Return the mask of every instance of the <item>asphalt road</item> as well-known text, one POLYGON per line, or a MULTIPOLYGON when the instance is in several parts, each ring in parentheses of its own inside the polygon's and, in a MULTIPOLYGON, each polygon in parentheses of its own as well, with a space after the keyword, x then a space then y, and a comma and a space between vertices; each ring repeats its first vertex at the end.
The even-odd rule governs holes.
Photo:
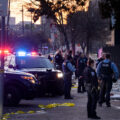
MULTIPOLYGON (((59 97, 53 97, 39 98, 32 100, 25 100, 21 101, 20 105, 16 107, 4 107, 4 114, 18 111, 22 111, 27 112, 31 110, 35 112, 36 113, 31 114, 27 114, 27 113, 22 114, 8 115, 11 117, 7 119, 10 120, 88 120, 87 115, 86 109, 87 97, 86 98, 87 94, 86 93, 82 94, 78 94, 76 88, 73 88, 72 90, 72 94, 74 97, 74 99, 72 100, 65 100, 63 96, 59 97), (76 105, 73 107, 65 106, 61 106, 49 109, 42 109, 37 106, 40 104, 46 105, 50 104, 54 104, 52 103, 73 103, 76 105)), ((102 119, 103 120, 120 120, 120 101, 117 101, 115 100, 110 102, 112 102, 112 106, 111 108, 107 108, 104 104, 103 107, 97 107, 97 113, 102 119)))

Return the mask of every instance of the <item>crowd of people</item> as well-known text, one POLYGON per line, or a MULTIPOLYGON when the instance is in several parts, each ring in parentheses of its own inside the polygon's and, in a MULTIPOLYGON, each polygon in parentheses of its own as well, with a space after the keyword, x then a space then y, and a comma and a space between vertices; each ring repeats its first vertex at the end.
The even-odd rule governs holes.
POLYGON ((72 55, 72 51, 69 51, 63 58, 61 51, 59 51, 55 56, 55 64, 60 67, 58 68, 63 71, 64 75, 64 89, 65 87, 64 98, 67 99, 73 99, 72 95, 71 97, 72 75, 74 71, 76 76, 76 77, 78 80, 78 88, 77 92, 80 93, 88 92, 87 93, 88 100, 87 107, 88 118, 96 119, 100 119, 101 118, 97 116, 96 111, 97 101, 99 105, 101 107, 103 106, 101 105, 105 102, 107 107, 111 107, 110 100, 110 94, 112 87, 113 82, 116 82, 119 77, 119 74, 118 69, 114 62, 111 61, 111 57, 109 53, 103 54, 102 57, 97 60, 96 65, 95 62, 93 59, 89 58, 82 53, 78 52, 76 53, 78 54, 73 57, 72 55))

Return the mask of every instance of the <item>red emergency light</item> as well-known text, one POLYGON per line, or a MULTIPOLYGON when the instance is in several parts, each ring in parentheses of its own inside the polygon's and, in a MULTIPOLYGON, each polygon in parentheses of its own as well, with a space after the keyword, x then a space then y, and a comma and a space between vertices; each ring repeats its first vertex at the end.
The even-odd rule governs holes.
POLYGON ((9 54, 10 53, 9 50, 4 50, 4 54, 9 54))
POLYGON ((32 57, 33 56, 36 56, 38 54, 35 52, 31 52, 32 57))
POLYGON ((0 50, 0 54, 2 54, 2 50, 0 50))
POLYGON ((9 50, 5 49, 6 50, 0 50, 0 54, 8 55, 10 53, 9 50))

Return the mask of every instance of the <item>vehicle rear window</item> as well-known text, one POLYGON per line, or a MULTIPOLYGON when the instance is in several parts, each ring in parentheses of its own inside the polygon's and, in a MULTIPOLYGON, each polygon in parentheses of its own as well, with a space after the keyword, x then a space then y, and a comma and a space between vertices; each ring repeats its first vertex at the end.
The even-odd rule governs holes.
POLYGON ((54 66, 49 60, 49 59, 42 57, 16 57, 16 64, 19 69, 26 68, 54 68, 54 66))

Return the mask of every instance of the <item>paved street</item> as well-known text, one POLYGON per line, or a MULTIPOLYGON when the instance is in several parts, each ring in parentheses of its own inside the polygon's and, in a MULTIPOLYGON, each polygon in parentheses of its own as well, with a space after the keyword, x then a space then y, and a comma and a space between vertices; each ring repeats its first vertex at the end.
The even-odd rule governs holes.
MULTIPOLYGON (((11 107, 13 108, 5 107, 4 109, 4 113, 9 113, 18 111, 22 111, 27 112, 31 110, 36 112, 32 114, 19 114, 11 115, 9 119, 10 120, 87 120, 86 105, 87 100, 86 95, 86 93, 82 94, 78 94, 76 88, 73 88, 72 91, 73 97, 74 95, 74 100, 64 100, 63 97, 47 98, 39 98, 34 100, 26 101, 21 101, 21 104, 17 107, 11 107), (46 105, 48 104, 52 104, 54 103, 75 103, 75 106, 73 107, 64 106, 64 107, 61 106, 49 109, 42 109, 37 106, 40 104, 46 105)), ((98 107, 97 110, 98 115, 103 119, 101 120, 119 120, 120 118, 120 101, 115 100, 113 101, 112 102, 112 106, 111 108, 107 108, 104 104, 102 108, 98 107)))

